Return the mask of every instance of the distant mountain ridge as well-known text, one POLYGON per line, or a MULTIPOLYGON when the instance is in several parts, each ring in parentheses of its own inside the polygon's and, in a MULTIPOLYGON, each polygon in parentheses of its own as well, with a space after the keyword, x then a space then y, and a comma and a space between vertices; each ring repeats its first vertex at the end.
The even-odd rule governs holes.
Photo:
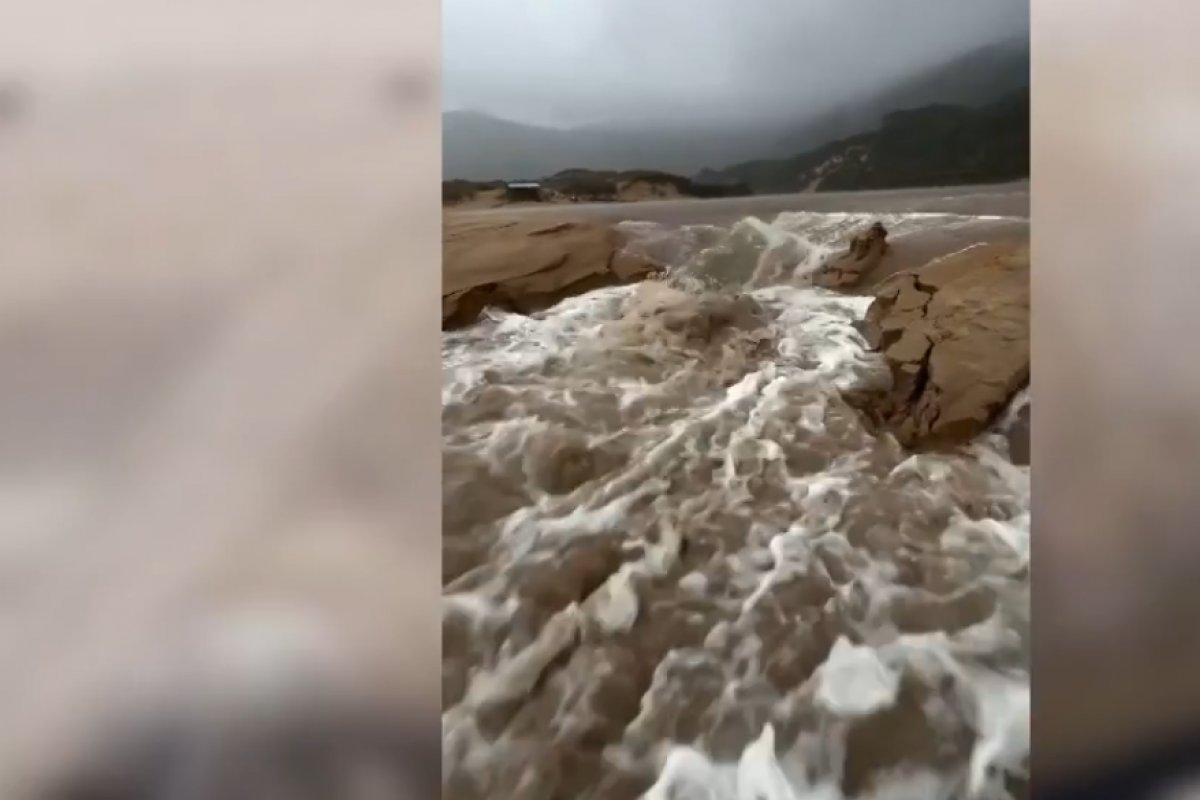
POLYGON ((443 178, 478 181, 509 180, 550 175, 569 169, 610 170, 650 169, 685 175, 710 174, 726 166, 758 160, 783 159, 879 127, 886 113, 936 104, 984 106, 1029 85, 1029 45, 1027 40, 1002 42, 979 48, 939 65, 902 78, 883 90, 842 103, 839 107, 813 115, 798 112, 795 122, 769 124, 732 120, 724 126, 682 126, 676 129, 639 130, 631 126, 608 125, 566 130, 523 124, 475 111, 454 111, 443 113, 443 178))
POLYGON ((799 125, 779 139, 771 151, 758 154, 755 158, 779 158, 791 156, 829 142, 880 127, 885 115, 900 110, 942 104, 975 107, 986 105, 1031 85, 1029 42, 1027 38, 989 44, 902 79, 882 90, 848 103, 806 124, 799 125))
POLYGON ((1030 121, 1029 89, 1015 91, 980 109, 958 105, 938 104, 886 114, 879 129, 838 140, 789 158, 751 161, 718 170, 701 170, 696 179, 708 183, 748 185, 757 194, 891 188, 996 182, 1020 179, 1029 175, 1030 121))
POLYGON ((595 126, 566 130, 523 124, 472 111, 453 111, 443 114, 443 178, 478 181, 513 180, 551 175, 569 169, 612 171, 647 169, 689 175, 705 166, 730 163, 763 153, 770 143, 770 133, 729 128, 712 130, 685 129, 648 131, 595 126))

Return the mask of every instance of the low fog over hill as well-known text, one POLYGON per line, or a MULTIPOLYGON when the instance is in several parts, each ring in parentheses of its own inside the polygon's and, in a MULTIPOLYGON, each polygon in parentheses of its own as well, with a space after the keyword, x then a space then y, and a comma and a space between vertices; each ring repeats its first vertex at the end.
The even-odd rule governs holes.
POLYGON ((773 13, 736 16, 724 5, 705 2, 677 8, 670 2, 658 3, 639 17, 613 19, 629 2, 575 5, 555 11, 542 9, 518 23, 516 11, 483 10, 477 0, 453 0, 446 7, 444 177, 478 180, 536 178, 566 169, 655 169, 686 175, 756 160, 789 158, 846 137, 876 130, 887 113, 934 104, 982 107, 1029 86, 1028 8, 1012 0, 981 4, 920 0, 903 14, 889 5, 854 6, 817 0, 795 4, 764 0, 773 13), (493 38, 485 38, 479 14, 486 16, 493 38))

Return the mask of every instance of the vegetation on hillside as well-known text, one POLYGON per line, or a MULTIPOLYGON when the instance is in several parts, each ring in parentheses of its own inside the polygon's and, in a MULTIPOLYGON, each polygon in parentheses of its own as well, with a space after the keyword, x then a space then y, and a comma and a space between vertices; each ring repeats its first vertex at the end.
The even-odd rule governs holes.
POLYGON ((880 129, 832 142, 791 158, 748 162, 720 170, 703 170, 698 177, 711 183, 738 182, 749 185, 757 193, 779 193, 811 190, 826 191, 892 188, 996 182, 1020 179, 1029 176, 1030 117, 1028 88, 1011 93, 991 104, 980 108, 939 104, 885 114, 880 129))
MULTIPOLYGON (((748 185, 736 183, 706 184, 681 176, 654 170, 611 171, 579 169, 566 169, 538 181, 549 198, 597 202, 620 200, 622 189, 640 182, 652 187, 669 188, 680 196, 702 198, 748 195, 752 193, 748 185)), ((484 191, 504 188, 506 184, 502 181, 479 182, 456 179, 442 182, 443 204, 453 204, 468 201, 484 191)))
POLYGON ((1029 86, 1029 44, 1027 38, 993 43, 964 53, 934 66, 894 75, 883 85, 865 95, 829 96, 830 107, 815 108, 799 105, 787 113, 786 83, 781 86, 781 113, 765 120, 731 110, 719 120, 651 124, 639 119, 614 119, 604 124, 564 130, 506 120, 475 111, 447 111, 443 116, 443 174, 445 178, 506 179, 552 175, 568 167, 596 170, 621 170, 649 166, 670 173, 693 176, 704 167, 721 167, 757 159, 786 159, 837 140, 879 128, 886 112, 938 104, 978 107, 995 101, 1010 92, 1029 86))
MULTIPOLYGON (((887 113, 876 130, 842 138, 788 158, 750 161, 718 170, 702 170, 694 179, 656 170, 618 170, 565 169, 538 181, 552 200, 607 201, 622 199, 622 191, 639 182, 666 195, 701 198, 753 194, 895 188, 1009 181, 1028 177, 1030 162, 1030 95, 1027 86, 982 107, 936 104, 887 113)), ((503 189, 504 181, 449 180, 443 183, 443 203, 452 204, 469 200, 484 190, 503 189)))
POLYGON ((591 199, 616 198, 621 188, 639 182, 655 186, 670 187, 681 196, 702 198, 746 195, 752 193, 749 186, 737 183, 719 184, 707 184, 682 176, 655 170, 634 170, 614 171, 575 169, 567 169, 559 172, 543 181, 544 186, 568 196, 591 199))
POLYGON ((453 204, 474 199, 480 192, 490 190, 503 189, 506 184, 502 181, 487 181, 483 182, 458 179, 442 181, 442 200, 444 204, 453 204))

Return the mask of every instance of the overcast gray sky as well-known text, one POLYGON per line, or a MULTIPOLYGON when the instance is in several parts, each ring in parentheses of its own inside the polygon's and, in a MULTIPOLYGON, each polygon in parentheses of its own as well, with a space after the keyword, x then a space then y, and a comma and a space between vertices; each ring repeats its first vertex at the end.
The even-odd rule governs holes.
POLYGON ((701 117, 782 116, 806 107, 826 105, 980 44, 1029 32, 1029 0, 646 0, 443 0, 443 102, 446 109, 471 108, 522 121, 568 126, 612 119, 688 119, 701 117))

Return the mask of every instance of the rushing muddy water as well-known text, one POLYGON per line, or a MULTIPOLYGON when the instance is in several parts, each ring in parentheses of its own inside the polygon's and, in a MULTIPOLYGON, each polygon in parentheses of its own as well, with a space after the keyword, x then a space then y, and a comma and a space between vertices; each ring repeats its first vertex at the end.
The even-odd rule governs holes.
POLYGON ((471 328, 444 334, 443 776, 447 798, 706 798, 710 799, 1003 797, 1024 794, 1028 759, 1029 470, 1010 463, 1005 437, 996 432, 951 455, 909 455, 889 436, 873 436, 841 398, 839 391, 886 379, 886 369, 854 327, 870 302, 804 286, 804 274, 870 220, 883 219, 899 260, 915 263, 983 241, 1028 232, 1024 220, 921 214, 871 216, 804 212, 721 227, 624 223, 631 245, 672 266, 664 282, 592 291, 531 317, 493 312, 471 328))

